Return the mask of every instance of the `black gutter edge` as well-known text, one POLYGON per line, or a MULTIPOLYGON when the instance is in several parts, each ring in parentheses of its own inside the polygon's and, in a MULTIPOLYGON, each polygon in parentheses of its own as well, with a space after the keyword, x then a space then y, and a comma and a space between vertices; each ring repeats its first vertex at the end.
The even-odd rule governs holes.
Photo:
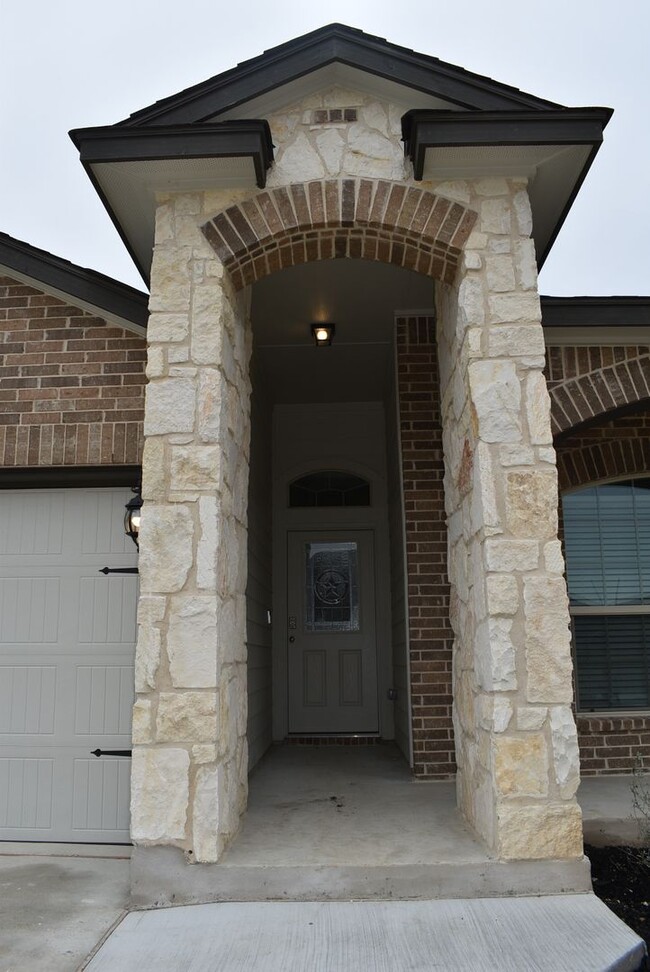
POLYGON ((432 147, 498 145, 533 145, 538 144, 591 145, 592 147, 544 250, 538 254, 538 269, 542 268, 602 143, 604 129, 613 115, 613 109, 601 107, 551 109, 541 111, 454 112, 439 110, 412 110, 402 117, 402 128, 405 152, 413 163, 415 180, 422 180, 426 149, 432 147))
POLYGON ((72 130, 69 134, 80 153, 81 162, 87 167, 95 163, 184 159, 236 157, 252 157, 258 188, 264 188, 267 171, 273 163, 273 146, 269 124, 266 120, 255 119, 200 125, 178 125, 149 128, 119 128, 108 126, 72 130))
POLYGON ((541 296, 542 322, 543 327, 650 327, 650 296, 587 296, 563 297, 541 296))
POLYGON ((614 111, 608 108, 590 107, 552 109, 544 111, 515 110, 509 111, 454 112, 442 110, 411 110, 402 117, 402 133, 406 154, 413 163, 415 180, 422 180, 426 149, 430 148, 460 146, 503 146, 549 144, 598 144, 602 143, 603 131, 614 111))
POLYGON ((0 468, 0 489, 24 489, 114 487, 119 486, 138 487, 141 482, 141 465, 123 465, 75 466, 9 467, 0 468))
POLYGON ((78 266, 69 261, 0 232, 0 267, 4 268, 9 276, 14 271, 43 284, 44 289, 51 288, 70 297, 71 303, 80 300, 96 308, 100 317, 103 311, 143 328, 147 327, 149 295, 99 272, 78 266))
POLYGON ((537 110, 561 106, 490 78, 390 42, 385 39, 339 23, 332 23, 286 42, 244 61, 222 73, 136 111, 117 125, 124 126, 155 125, 161 120, 202 121, 227 111, 334 62, 338 62, 449 101, 466 108, 528 107, 537 110))

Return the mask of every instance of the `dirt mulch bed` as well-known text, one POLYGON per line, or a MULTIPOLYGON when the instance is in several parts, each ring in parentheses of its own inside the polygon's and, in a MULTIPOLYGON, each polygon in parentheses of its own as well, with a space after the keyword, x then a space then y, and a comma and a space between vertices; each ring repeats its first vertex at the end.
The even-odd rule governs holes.
POLYGON ((650 848, 621 846, 609 846, 601 847, 585 846, 585 852, 591 863, 592 877, 594 892, 608 907, 643 939, 650 949, 650 848))

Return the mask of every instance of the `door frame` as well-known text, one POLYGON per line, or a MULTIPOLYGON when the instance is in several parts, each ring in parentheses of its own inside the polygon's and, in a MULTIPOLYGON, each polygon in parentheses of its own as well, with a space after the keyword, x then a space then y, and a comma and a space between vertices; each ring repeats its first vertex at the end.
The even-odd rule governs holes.
POLYGON ((385 739, 394 739, 394 724, 393 703, 387 698, 392 679, 391 610, 390 605, 390 555, 386 483, 376 472, 358 463, 328 454, 318 461, 303 463, 273 478, 273 607, 272 611, 273 653, 273 741, 282 741, 288 736, 288 644, 287 609, 288 533, 299 532, 373 531, 374 536, 374 565, 379 735, 385 739), (288 484, 298 477, 323 469, 337 469, 351 472, 367 479, 371 484, 372 506, 365 508, 287 508, 288 484))

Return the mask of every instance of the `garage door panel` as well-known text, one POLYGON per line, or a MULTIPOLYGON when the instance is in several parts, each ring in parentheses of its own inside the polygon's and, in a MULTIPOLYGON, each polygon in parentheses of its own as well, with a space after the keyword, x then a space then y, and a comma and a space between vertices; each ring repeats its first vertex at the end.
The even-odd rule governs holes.
POLYGON ((62 490, 0 493, 0 840, 128 841, 130 759, 91 756, 91 750, 128 750, 134 694, 133 666, 138 587, 136 575, 103 575, 98 572, 102 566, 131 566, 137 561, 133 545, 123 532, 124 505, 130 497, 130 490, 62 490))
POLYGON ((49 665, 15 665, 0 667, 0 734, 52 734, 54 730, 56 683, 57 667, 49 665))

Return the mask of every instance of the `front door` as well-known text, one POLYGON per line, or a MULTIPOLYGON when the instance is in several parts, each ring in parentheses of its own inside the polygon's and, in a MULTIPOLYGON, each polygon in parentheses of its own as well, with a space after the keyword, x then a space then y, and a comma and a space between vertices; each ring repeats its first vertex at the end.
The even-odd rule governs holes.
POLYGON ((373 535, 371 531, 335 532, 289 532, 288 553, 288 610, 289 732, 301 734, 337 733, 373 733, 378 731, 377 671, 373 535))

